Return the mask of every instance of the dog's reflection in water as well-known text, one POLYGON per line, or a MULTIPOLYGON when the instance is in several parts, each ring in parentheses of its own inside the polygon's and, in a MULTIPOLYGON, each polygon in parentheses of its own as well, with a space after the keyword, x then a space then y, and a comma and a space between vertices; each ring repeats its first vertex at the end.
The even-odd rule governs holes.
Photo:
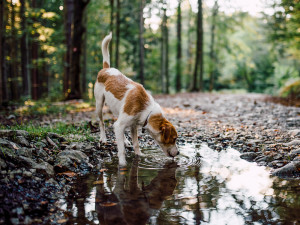
POLYGON ((165 164, 163 169, 157 171, 157 176, 151 181, 149 185, 140 187, 138 185, 138 167, 139 159, 135 158, 131 167, 128 178, 126 172, 118 170, 118 173, 116 185, 112 193, 105 192, 103 185, 97 185, 96 200, 96 209, 99 221, 101 225, 121 224, 134 225, 141 225, 146 224, 150 217, 153 210, 160 209, 164 200, 169 196, 171 196, 175 188, 177 182, 175 178, 175 172, 177 167, 177 163, 172 161, 165 164), (126 177, 129 180, 126 183, 126 177))

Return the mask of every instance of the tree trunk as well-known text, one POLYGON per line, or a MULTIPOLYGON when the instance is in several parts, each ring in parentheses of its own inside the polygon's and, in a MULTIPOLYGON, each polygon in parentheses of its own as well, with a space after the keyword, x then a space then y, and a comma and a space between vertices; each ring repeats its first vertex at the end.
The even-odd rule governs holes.
POLYGON ((216 20, 218 12, 218 1, 216 0, 214 4, 212 15, 211 33, 210 51, 209 56, 210 54, 210 82, 209 91, 211 92, 213 89, 214 88, 215 72, 216 58, 214 48, 215 42, 215 38, 216 20))
POLYGON ((191 49, 192 49, 191 31, 192 27, 191 23, 192 15, 193 14, 191 6, 190 6, 188 14, 188 21, 187 28, 188 26, 187 39, 187 73, 187 80, 185 85, 186 89, 190 89, 191 88, 190 83, 191 85, 192 69, 192 61, 193 63, 192 53, 191 49))
POLYGON ((25 0, 20 0, 20 4, 21 4, 20 8, 21 26, 22 31, 21 44, 21 61, 22 81, 22 95, 27 98, 31 96, 30 93, 30 78, 28 66, 28 41, 27 36, 28 38, 27 31, 26 21, 25 10, 25 0))
POLYGON ((82 50, 83 54, 82 61, 82 77, 81 81, 82 91, 83 94, 86 93, 87 87, 86 77, 87 71, 86 72, 87 58, 87 34, 86 30, 87 20, 87 14, 85 11, 84 14, 83 23, 84 31, 82 43, 82 50))
POLYGON ((78 99, 82 98, 81 88, 80 81, 80 75, 81 71, 80 62, 80 58, 82 50, 82 37, 85 32, 85 28, 83 25, 83 18, 84 10, 87 5, 89 2, 89 0, 77 0, 75 1, 74 2, 74 16, 73 25, 72 46, 72 52, 71 61, 70 76, 71 74, 70 81, 70 91, 68 94, 67 99, 78 99))
MULTIPOLYGON (((38 90, 39 86, 38 77, 39 77, 38 70, 38 61, 37 63, 38 57, 38 35, 36 31, 35 32, 33 35, 32 42, 31 56, 32 58, 31 80, 32 86, 32 99, 37 100, 39 96, 39 92, 38 90)), ((32 0, 32 7, 34 11, 37 7, 36 0, 32 0)), ((33 19, 33 23, 35 23, 37 22, 36 15, 34 15, 33 19)))
POLYGON ((197 41, 196 54, 195 67, 194 71, 193 82, 192 91, 198 91, 198 90, 202 91, 203 85, 203 23, 202 4, 202 0, 198 0, 198 5, 197 24, 197 41), (197 87, 197 81, 198 73, 198 69, 200 69, 199 84, 199 90, 197 87))
POLYGON ((64 58, 64 70, 63 89, 64 97, 68 97, 67 96, 70 90, 70 77, 71 77, 70 73, 71 59, 72 39, 72 26, 73 22, 74 6, 74 0, 64 0, 64 16, 65 36, 66 52, 64 58))
POLYGON ((115 67, 118 68, 119 68, 119 51, 120 35, 120 0, 117 0, 117 8, 116 12, 117 10, 116 19, 116 37, 115 54, 115 67))
POLYGON ((12 0, 11 3, 11 78, 10 87, 12 95, 12 99, 15 100, 19 99, 18 76, 17 56, 17 50, 18 46, 16 45, 17 41, 17 32, 15 24, 15 18, 16 20, 15 11, 15 6, 12 0))
POLYGON ((139 64, 140 72, 139 70, 140 74, 139 75, 141 84, 144 85, 144 35, 143 37, 144 31, 144 24, 143 11, 145 4, 145 0, 140 0, 140 8, 139 13, 140 13, 139 17, 140 21, 139 26, 139 48, 140 66, 139 64))
POLYGON ((180 92, 181 88, 181 62, 182 54, 181 37, 181 0, 178 1, 177 16, 177 49, 176 66, 176 91, 179 92, 180 92))
POLYGON ((6 85, 7 81, 5 71, 5 50, 4 52, 5 46, 5 18, 4 11, 5 5, 4 5, 6 1, 2 0, 1 2, 0 0, 0 30, 3 32, 0 32, 0 106, 7 100, 6 98, 7 94, 6 85))
MULTIPOLYGON (((113 33, 114 27, 114 0, 110 0, 110 9, 111 7, 110 16, 110 30, 113 34, 112 38, 114 39, 114 31, 113 33)), ((114 60, 113 53, 113 41, 111 41, 109 45, 110 59, 110 64, 111 68, 113 64, 113 58, 114 60)))
POLYGON ((167 63, 168 65, 167 58, 167 47, 168 43, 167 38, 168 38, 166 34, 167 34, 167 22, 166 9, 164 6, 163 11, 163 17, 161 27, 161 74, 162 88, 162 92, 164 93, 168 93, 168 84, 167 67, 167 63))

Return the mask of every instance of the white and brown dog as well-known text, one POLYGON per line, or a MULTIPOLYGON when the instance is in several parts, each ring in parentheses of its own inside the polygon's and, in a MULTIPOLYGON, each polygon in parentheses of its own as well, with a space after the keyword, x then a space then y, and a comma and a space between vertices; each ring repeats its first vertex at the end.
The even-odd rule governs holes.
POLYGON ((143 86, 129 79, 118 70, 114 68, 110 68, 110 58, 108 48, 109 43, 113 37, 111 33, 106 36, 102 42, 103 65, 103 69, 98 73, 97 80, 95 84, 94 93, 96 101, 96 112, 100 119, 100 142, 105 143, 107 142, 102 112, 104 102, 108 105, 114 116, 118 117, 117 121, 114 124, 114 130, 116 137, 118 151, 119 163, 120 166, 126 166, 125 151, 125 144, 129 144, 124 135, 124 133, 126 128, 130 128, 134 151, 138 155, 142 155, 139 148, 138 139, 137 128, 141 127, 145 128, 161 147, 167 156, 174 157, 179 154, 176 145, 177 133, 174 127, 164 116, 161 108, 158 103, 155 102, 152 96, 147 93, 143 86))

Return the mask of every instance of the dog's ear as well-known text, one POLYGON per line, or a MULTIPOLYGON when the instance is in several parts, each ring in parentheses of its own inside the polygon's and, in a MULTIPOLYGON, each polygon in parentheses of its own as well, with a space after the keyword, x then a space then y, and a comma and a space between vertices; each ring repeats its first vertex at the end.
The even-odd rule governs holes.
POLYGON ((167 124, 163 124, 161 127, 161 131, 163 143, 169 143, 170 141, 171 127, 167 124))

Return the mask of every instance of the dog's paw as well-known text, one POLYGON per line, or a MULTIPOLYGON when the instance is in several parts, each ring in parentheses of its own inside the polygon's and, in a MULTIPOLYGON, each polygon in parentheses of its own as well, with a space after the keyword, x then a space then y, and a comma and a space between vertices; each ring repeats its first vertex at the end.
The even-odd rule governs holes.
POLYGON ((144 157, 146 155, 141 152, 138 153, 135 154, 140 157, 144 157))
POLYGON ((132 146, 129 140, 128 139, 124 139, 124 143, 125 147, 132 147, 132 146))
POLYGON ((99 139, 100 143, 105 144, 107 143, 107 139, 104 135, 104 137, 100 137, 100 141, 99 139))

